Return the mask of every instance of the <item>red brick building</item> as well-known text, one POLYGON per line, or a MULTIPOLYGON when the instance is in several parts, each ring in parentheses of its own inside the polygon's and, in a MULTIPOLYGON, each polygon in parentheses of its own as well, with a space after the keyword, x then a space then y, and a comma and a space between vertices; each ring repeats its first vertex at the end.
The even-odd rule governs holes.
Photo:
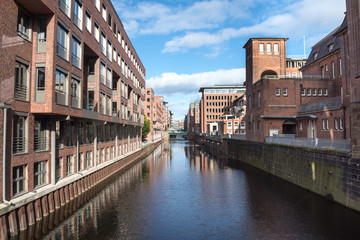
POLYGON ((2 66, 0 73, 0 130, 3 137, 0 141, 1 163, 1 183, 0 202, 16 198, 26 198, 34 189, 39 193, 45 185, 55 185, 80 172, 93 169, 102 164, 141 147, 141 128, 143 124, 143 102, 145 91, 145 69, 130 40, 111 2, 107 0, 82 1, 78 0, 10 0, 1 2, 0 15, 1 46, 0 51, 2 66))
POLYGON ((200 102, 201 122, 201 133, 215 134, 218 130, 217 122, 219 121, 221 116, 229 113, 229 110, 232 105, 233 100, 237 98, 245 93, 245 87, 238 85, 216 85, 212 87, 203 87, 198 91, 202 93, 202 97, 200 102))
POLYGON ((163 97, 161 96, 155 96, 152 88, 146 88, 146 94, 145 105, 146 105, 145 109, 145 113, 147 117, 150 122, 150 131, 147 136, 147 139, 151 141, 155 141, 160 140, 162 136, 162 132, 165 128, 164 123, 164 110, 163 97))

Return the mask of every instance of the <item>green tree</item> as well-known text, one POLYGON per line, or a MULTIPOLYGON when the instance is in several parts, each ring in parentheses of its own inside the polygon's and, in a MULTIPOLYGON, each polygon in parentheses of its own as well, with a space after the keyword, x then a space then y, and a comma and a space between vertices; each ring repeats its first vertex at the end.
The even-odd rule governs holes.
POLYGON ((146 137, 150 131, 150 120, 148 120, 146 114, 144 117, 144 125, 142 129, 142 141, 145 141, 146 137))

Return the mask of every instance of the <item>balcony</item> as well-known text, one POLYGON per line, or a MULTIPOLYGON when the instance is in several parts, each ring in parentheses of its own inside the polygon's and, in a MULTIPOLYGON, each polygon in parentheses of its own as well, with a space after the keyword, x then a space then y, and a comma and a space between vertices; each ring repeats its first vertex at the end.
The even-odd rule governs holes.
POLYGON ((24 137, 14 137, 13 142, 13 152, 14 154, 19 153, 25 153, 26 151, 26 138, 24 137))
POLYGON ((106 109, 107 113, 106 111, 107 115, 110 115, 111 117, 112 111, 111 113, 111 109, 112 108, 108 107, 106 109))
POLYGON ((81 62, 79 57, 78 57, 74 54, 72 54, 72 65, 80 69, 81 69, 81 62))
POLYGON ((64 92, 63 92, 56 90, 55 95, 55 100, 57 104, 63 105, 67 105, 67 94, 64 92))
POLYGON ((28 93, 27 95, 28 90, 27 86, 17 83, 15 83, 15 87, 14 98, 18 100, 25 101, 27 100, 28 96, 27 97, 28 93))
POLYGON ((63 46, 59 43, 57 43, 57 46, 56 51, 57 55, 66 60, 69 58, 67 58, 68 54, 68 50, 63 46))
POLYGON ((100 113, 102 114, 106 114, 105 110, 105 106, 104 105, 100 105, 100 113))
POLYGON ((119 110, 118 112, 117 109, 113 109, 112 112, 112 116, 115 117, 119 118, 120 114, 119 110))
POLYGON ((40 151, 47 150, 47 138, 43 136, 42 137, 36 136, 34 139, 34 151, 40 151))
POLYGON ((79 103, 80 105, 80 102, 79 97, 75 96, 71 96, 71 107, 76 108, 80 108, 79 103))
POLYGON ((37 87, 36 91, 35 100, 37 103, 41 103, 45 102, 45 87, 37 87))

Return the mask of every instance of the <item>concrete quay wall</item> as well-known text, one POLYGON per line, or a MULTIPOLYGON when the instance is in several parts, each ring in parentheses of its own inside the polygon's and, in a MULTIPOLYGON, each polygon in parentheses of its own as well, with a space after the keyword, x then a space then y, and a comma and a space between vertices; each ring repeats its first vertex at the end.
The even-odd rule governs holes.
POLYGON ((348 154, 333 151, 309 149, 263 143, 239 140, 225 139, 221 141, 215 140, 213 141, 206 139, 199 141, 206 149, 210 153, 219 156, 224 156, 235 159, 264 171, 303 188, 341 204, 353 210, 360 211, 360 159, 353 158, 348 154))
POLYGON ((140 160, 151 153, 162 141, 147 145, 140 149, 101 165, 91 171, 85 172, 74 176, 72 181, 60 182, 55 185, 50 185, 42 191, 26 198, 24 200, 6 205, 4 203, 0 209, 0 240, 16 236, 21 236, 24 231, 28 237, 30 232, 37 233, 34 228, 39 226, 38 222, 46 222, 46 227, 56 226, 73 212, 80 208, 85 203, 103 189, 119 172, 127 169, 140 160))

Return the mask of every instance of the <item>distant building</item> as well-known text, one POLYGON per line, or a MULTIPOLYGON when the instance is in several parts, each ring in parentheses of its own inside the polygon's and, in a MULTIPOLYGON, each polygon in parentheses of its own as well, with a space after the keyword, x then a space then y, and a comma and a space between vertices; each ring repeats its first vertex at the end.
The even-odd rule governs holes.
POLYGON ((150 122, 150 131, 147 136, 148 141, 156 141, 160 139, 161 139, 162 133, 163 128, 164 130, 163 121, 163 97, 161 96, 155 96, 152 88, 146 88, 145 105, 145 113, 147 117, 147 118, 150 122))
POLYGON ((239 97, 245 93, 245 87, 241 85, 216 85, 212 87, 203 87, 198 91, 202 93, 202 97, 200 103, 200 113, 201 111, 200 120, 200 130, 202 133, 215 134, 218 130, 218 126, 217 122, 220 120, 221 116, 225 114, 229 114, 230 109, 232 105, 233 100, 239 97))

